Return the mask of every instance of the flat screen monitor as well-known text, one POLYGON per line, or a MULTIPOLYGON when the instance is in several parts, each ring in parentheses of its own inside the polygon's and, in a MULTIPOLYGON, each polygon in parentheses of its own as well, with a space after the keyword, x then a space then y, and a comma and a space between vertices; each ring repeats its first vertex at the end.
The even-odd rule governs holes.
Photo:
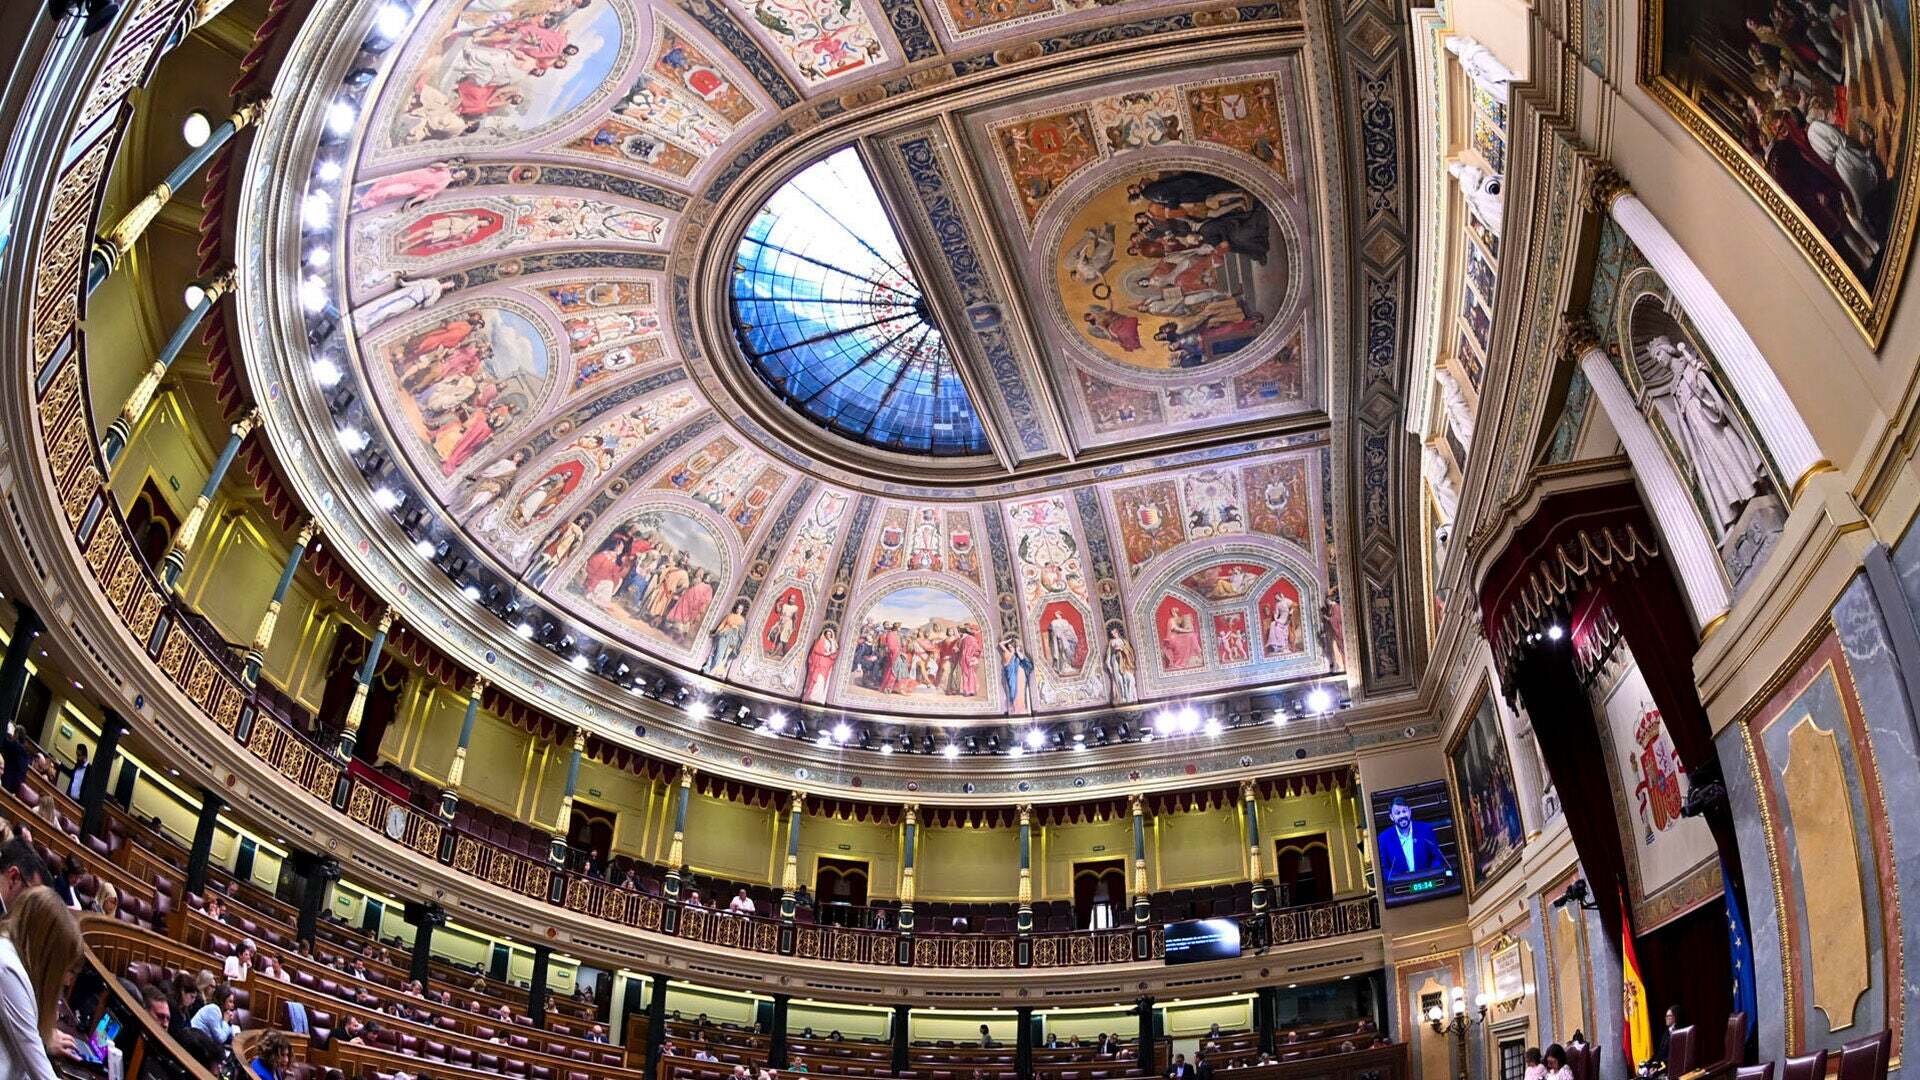
POLYGON ((1241 953, 1240 925, 1235 919, 1219 918, 1168 923, 1164 928, 1165 962, 1170 965, 1238 957, 1241 953))
POLYGON ((1447 782, 1436 780, 1371 793, 1371 802, 1381 894, 1384 905, 1390 907, 1459 894, 1463 889, 1455 824, 1447 782))

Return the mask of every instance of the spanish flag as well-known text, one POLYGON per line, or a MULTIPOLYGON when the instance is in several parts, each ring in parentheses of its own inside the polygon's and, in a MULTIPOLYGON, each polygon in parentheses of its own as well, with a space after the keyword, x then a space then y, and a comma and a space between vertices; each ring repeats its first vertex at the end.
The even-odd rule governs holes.
POLYGON ((1623 887, 1620 892, 1622 938, 1622 1004, 1623 1026, 1622 1045, 1627 1055, 1627 1063, 1630 1074, 1651 1057, 1653 1051, 1651 1021, 1645 986, 1641 976, 1635 950, 1630 907, 1623 887))

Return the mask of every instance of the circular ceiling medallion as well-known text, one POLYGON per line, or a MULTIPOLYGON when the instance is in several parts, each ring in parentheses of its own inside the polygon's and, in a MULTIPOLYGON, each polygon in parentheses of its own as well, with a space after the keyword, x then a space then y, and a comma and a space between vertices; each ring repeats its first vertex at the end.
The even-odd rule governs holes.
POLYGON ((1264 198, 1241 183, 1210 171, 1190 167, 1125 173, 1086 199, 1062 232, 1055 270, 1063 316, 1083 344, 1122 366, 1156 372, 1201 368, 1232 356, 1252 344, 1283 309, 1287 297, 1289 271, 1281 226, 1264 198))

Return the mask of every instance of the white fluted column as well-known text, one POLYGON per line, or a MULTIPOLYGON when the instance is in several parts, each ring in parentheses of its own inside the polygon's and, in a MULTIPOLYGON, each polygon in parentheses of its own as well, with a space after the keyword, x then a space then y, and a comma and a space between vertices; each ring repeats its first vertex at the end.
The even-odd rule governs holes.
POLYGON ((1756 432, 1796 498, 1810 475, 1834 468, 1823 455, 1771 365, 1712 284, 1650 210, 1612 169, 1601 167, 1590 180, 1590 194, 1596 206, 1610 215, 1664 280, 1708 345, 1718 366, 1756 428, 1756 432))
POLYGON ((1576 333, 1569 342, 1569 351, 1578 350, 1579 367, 1625 448, 1637 480, 1694 617, 1697 630, 1704 631, 1729 609, 1730 597, 1720 558, 1699 516, 1688 489, 1606 352, 1589 338, 1576 333))

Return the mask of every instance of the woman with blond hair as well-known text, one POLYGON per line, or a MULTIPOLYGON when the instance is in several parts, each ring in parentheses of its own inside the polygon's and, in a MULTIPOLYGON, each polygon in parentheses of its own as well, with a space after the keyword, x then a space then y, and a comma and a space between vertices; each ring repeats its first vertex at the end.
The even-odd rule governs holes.
POLYGON ((95 899, 95 910, 102 915, 117 918, 120 910, 120 898, 118 890, 112 883, 102 881, 95 899))
POLYGON ((22 892, 12 903, 4 920, 0 920, 0 1050, 6 1057, 6 1077, 57 1080, 49 1058, 49 1047, 71 1056, 73 1039, 55 1028, 57 1009, 68 975, 80 960, 83 946, 78 925, 72 913, 51 888, 40 886, 22 892))

